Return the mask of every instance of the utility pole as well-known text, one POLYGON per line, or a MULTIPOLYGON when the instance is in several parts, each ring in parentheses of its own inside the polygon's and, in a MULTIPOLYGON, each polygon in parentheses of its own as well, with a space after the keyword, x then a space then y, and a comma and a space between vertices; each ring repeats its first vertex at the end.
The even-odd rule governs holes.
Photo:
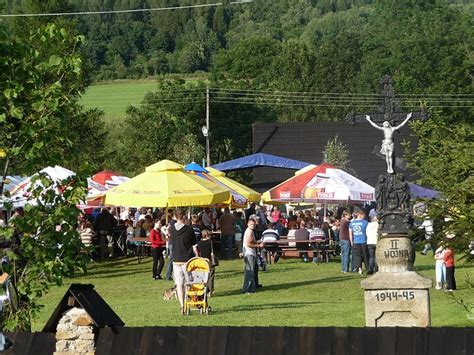
POLYGON ((209 107, 209 87, 207 87, 206 90, 206 120, 207 134, 205 135, 206 139, 206 160, 207 166, 210 166, 210 152, 209 133, 209 116, 210 112, 209 107))

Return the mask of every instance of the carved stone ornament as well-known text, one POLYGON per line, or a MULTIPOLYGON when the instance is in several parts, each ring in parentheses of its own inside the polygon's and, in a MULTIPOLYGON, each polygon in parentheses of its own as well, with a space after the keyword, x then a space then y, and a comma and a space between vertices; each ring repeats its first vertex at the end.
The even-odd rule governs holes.
POLYGON ((379 230, 382 235, 393 234, 407 234, 409 230, 413 227, 413 219, 410 206, 410 189, 405 179, 404 174, 393 174, 381 175, 375 188, 376 199, 378 208, 379 230))

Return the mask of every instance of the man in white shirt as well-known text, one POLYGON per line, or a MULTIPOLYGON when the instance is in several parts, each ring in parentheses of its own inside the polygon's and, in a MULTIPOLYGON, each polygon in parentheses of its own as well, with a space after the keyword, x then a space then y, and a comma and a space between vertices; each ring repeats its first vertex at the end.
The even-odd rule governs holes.
POLYGON ((246 294, 255 293, 258 286, 258 273, 257 252, 257 248, 264 245, 264 242, 258 244, 255 238, 254 232, 257 221, 253 218, 249 218, 247 228, 244 233, 243 241, 244 249, 244 256, 245 270, 243 287, 242 292, 246 294))

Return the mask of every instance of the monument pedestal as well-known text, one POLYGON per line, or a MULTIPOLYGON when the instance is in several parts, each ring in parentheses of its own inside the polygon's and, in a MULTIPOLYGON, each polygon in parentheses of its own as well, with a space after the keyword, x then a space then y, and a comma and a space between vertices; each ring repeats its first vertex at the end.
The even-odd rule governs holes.
POLYGON ((422 277, 413 271, 414 251, 411 241, 406 235, 392 235, 388 237, 381 238, 377 246, 376 257, 379 268, 379 272, 361 282, 361 286, 364 290, 366 325, 375 327, 386 326, 427 327, 431 324, 429 290, 432 286, 432 280, 422 277))

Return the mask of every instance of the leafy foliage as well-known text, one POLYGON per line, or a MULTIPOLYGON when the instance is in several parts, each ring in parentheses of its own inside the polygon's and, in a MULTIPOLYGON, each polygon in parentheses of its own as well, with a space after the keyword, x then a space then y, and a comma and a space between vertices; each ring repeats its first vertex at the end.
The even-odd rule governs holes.
POLYGON ((349 152, 347 146, 340 141, 337 135, 333 139, 329 139, 323 152, 324 162, 331 164, 340 169, 347 171, 347 166, 350 162, 348 158, 349 152))
POLYGON ((6 151, 7 155, 3 171, 14 168, 16 172, 31 174, 49 164, 61 163, 66 165, 77 166, 94 154, 91 150, 82 150, 83 154, 77 154, 78 148, 92 143, 95 149, 100 148, 104 130, 100 130, 101 116, 97 111, 83 112, 76 100, 86 85, 82 78, 81 60, 78 54, 78 47, 82 40, 80 36, 72 37, 64 30, 52 25, 35 30, 28 38, 10 36, 5 32, 0 30, 0 45, 3 55, 0 61, 0 120, 2 127, 0 134, 0 146, 6 151))
POLYGON ((75 268, 84 268, 84 261, 79 251, 83 248, 75 228, 79 211, 76 206, 85 195, 86 183, 81 177, 83 162, 97 163, 92 157, 100 158, 100 154, 95 151, 102 143, 94 141, 104 136, 100 124, 101 113, 97 111, 84 111, 77 103, 77 98, 86 85, 81 74, 81 59, 76 51, 83 38, 70 36, 66 30, 57 28, 54 24, 37 29, 27 36, 10 36, 4 31, 0 31, 0 49, 3 54, 0 63, 0 145, 7 155, 0 161, 3 177, 10 173, 31 174, 48 165, 59 163, 72 166, 78 174, 71 180, 54 182, 46 176, 39 175, 30 192, 35 204, 25 206, 25 216, 13 218, 9 227, 0 229, 0 236, 5 245, 14 247, 2 249, 2 256, 8 256, 11 263, 6 271, 13 276, 21 298, 20 310, 10 314, 4 325, 8 329, 29 329, 31 320, 37 313, 40 307, 37 300, 47 292, 52 282, 60 284, 65 276, 71 275, 75 268))
POLYGON ((441 192, 441 198, 435 200, 427 201, 429 214, 436 223, 435 230, 438 242, 447 236, 456 236, 449 242, 458 252, 465 253, 472 238, 472 224, 474 213, 472 206, 474 202, 474 178, 473 174, 474 168, 474 125, 467 123, 452 125, 437 115, 425 123, 413 122, 412 127, 418 139, 418 146, 417 151, 406 154, 411 167, 415 168, 421 176, 419 183, 431 186, 441 192))
POLYGON ((73 275, 76 269, 85 271, 85 259, 86 255, 79 252, 85 248, 82 244, 76 228, 79 211, 76 206, 85 196, 86 181, 76 177, 62 181, 54 181, 46 174, 37 176, 33 181, 30 199, 35 201, 35 205, 25 205, 25 216, 18 216, 12 219, 8 227, 0 228, 0 238, 8 245, 15 240, 19 240, 19 244, 12 248, 1 249, 1 257, 8 257, 9 262, 3 269, 13 277, 20 297, 20 305, 19 310, 14 312, 10 311, 3 324, 3 328, 7 330, 30 330, 32 320, 41 308, 40 299, 50 288, 52 284, 61 285, 64 277, 73 275))

